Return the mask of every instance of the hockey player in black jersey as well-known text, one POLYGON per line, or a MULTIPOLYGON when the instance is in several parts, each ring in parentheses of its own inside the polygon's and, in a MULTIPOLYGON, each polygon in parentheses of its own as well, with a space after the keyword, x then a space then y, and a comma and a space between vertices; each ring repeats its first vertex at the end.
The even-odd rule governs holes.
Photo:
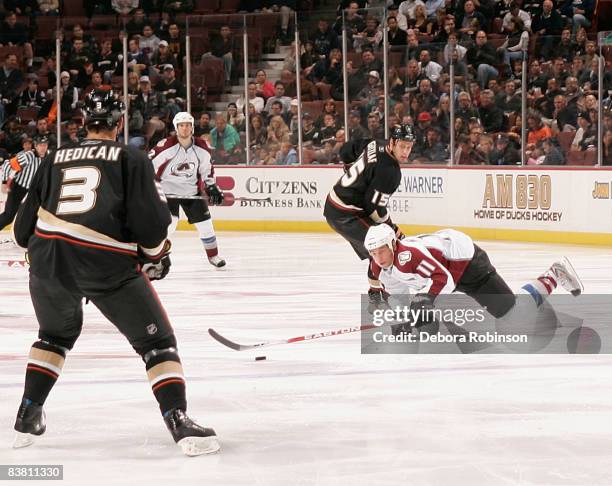
MULTIPOLYGON (((345 164, 345 172, 329 193, 325 204, 324 215, 329 225, 349 242, 361 260, 369 259, 370 255, 362 243, 370 226, 380 224, 389 224, 401 237, 401 231, 391 220, 387 207, 389 199, 397 189, 401 180, 400 164, 407 162, 416 139, 412 127, 406 125, 392 127, 390 141, 383 143, 369 139, 361 139, 345 144, 340 151, 340 156, 345 164)), ((368 278, 370 287, 368 292, 371 304, 376 307, 382 305, 386 299, 384 288, 368 268, 368 278)))
POLYGON ((94 90, 85 98, 87 138, 51 152, 44 160, 17 215, 14 226, 14 234, 17 244, 28 249, 30 264, 30 293, 39 325, 38 339, 31 347, 26 372, 24 393, 15 424, 17 435, 14 446, 23 447, 32 444, 34 436, 43 434, 46 428, 43 404, 59 376, 67 354, 79 336, 83 322, 82 299, 88 299, 117 327, 144 361, 150 383, 168 429, 185 454, 194 455, 216 452, 219 446, 214 430, 196 425, 186 414, 185 380, 172 326, 149 280, 163 278, 169 269, 167 230, 171 217, 165 198, 154 178, 153 169, 145 153, 115 141, 122 127, 124 108, 111 91, 94 90))

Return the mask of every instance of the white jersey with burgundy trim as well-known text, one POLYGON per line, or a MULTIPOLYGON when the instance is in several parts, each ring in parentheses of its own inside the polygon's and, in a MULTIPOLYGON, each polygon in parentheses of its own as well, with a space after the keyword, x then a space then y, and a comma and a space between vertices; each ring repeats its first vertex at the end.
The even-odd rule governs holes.
POLYGON ((334 186, 329 195, 329 201, 336 207, 347 212, 360 213, 370 218, 376 223, 383 223, 389 220, 387 207, 389 199, 397 189, 401 181, 401 171, 398 161, 387 153, 386 144, 375 140, 362 140, 346 143, 341 150, 341 158, 346 163, 351 163, 345 173, 334 186))
POLYGON ((383 284, 389 293, 427 293, 433 297, 442 294, 448 294, 453 292, 474 255, 475 247, 470 237, 458 231, 450 229, 446 229, 430 234, 425 234, 412 237, 406 237, 397 242, 393 265, 388 269, 382 269, 372 259, 371 266, 372 272, 383 284))
POLYGON ((198 138, 194 138, 192 143, 189 147, 185 148, 180 144, 176 136, 161 140, 149 153, 149 157, 152 161, 157 180, 160 181, 164 193, 170 196, 193 196, 200 193, 200 180, 207 186, 215 183, 214 169, 210 149, 206 142, 198 138))

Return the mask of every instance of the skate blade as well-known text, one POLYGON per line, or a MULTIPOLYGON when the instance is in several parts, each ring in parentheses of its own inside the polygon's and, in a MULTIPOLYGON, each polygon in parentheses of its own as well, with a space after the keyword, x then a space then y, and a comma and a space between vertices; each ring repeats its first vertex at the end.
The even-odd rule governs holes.
POLYGON ((584 291, 584 287, 583 283, 575 269, 569 260, 565 255, 562 259, 562 261, 567 268, 571 271, 573 276, 576 280, 578 282, 579 288, 572 291, 570 292, 574 296, 579 296, 584 291))
POLYGON ((197 456, 205 454, 211 454, 220 451, 220 445, 216 436, 210 436, 208 437, 186 437, 182 439, 177 443, 185 455, 190 456, 197 456))
POLYGON ((226 262, 221 263, 223 264, 217 265, 210 262, 209 263, 217 270, 225 270, 226 268, 226 262))
POLYGON ((34 437, 32 434, 17 432, 16 433, 13 444, 13 448, 16 449, 27 447, 34 443, 34 437))

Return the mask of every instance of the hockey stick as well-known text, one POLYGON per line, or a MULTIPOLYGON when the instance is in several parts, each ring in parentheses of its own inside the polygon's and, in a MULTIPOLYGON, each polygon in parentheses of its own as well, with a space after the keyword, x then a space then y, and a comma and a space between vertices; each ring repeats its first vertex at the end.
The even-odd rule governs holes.
POLYGON ((326 331, 294 337, 294 338, 265 341, 253 344, 239 344, 219 334, 218 332, 211 328, 208 329, 209 334, 220 343, 236 351, 242 351, 282 344, 287 344, 344 334, 355 332, 359 332, 379 327, 374 325, 363 325, 361 326, 356 326, 326 331))
MULTIPOLYGON (((272 202, 272 195, 269 196, 260 198, 238 197, 233 198, 234 201, 245 201, 249 202, 262 201, 272 202)), ((203 199, 208 197, 203 195, 183 196, 171 194, 166 194, 166 197, 172 199, 203 199)))

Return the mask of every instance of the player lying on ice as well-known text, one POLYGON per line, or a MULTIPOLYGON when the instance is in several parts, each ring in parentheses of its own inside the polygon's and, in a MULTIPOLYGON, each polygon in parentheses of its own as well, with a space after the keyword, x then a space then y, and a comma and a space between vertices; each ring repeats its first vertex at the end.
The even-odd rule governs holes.
MULTIPOLYGON (((468 235, 452 229, 446 229, 433 233, 397 239, 395 231, 385 224, 369 227, 363 244, 372 258, 370 265, 371 274, 381 282, 381 289, 390 288, 402 293, 417 292, 411 303, 411 312, 421 310, 420 315, 426 315, 428 310, 433 309, 437 296, 458 291, 470 296, 486 309, 495 318, 507 317, 515 310, 516 297, 492 264, 486 252, 472 241, 468 235)), ((542 274, 534 280, 522 286, 521 292, 531 296, 534 301, 529 300, 530 311, 536 312, 538 308, 559 284, 574 296, 580 295, 583 289, 582 283, 569 261, 563 257, 563 261, 555 262, 542 274)), ((393 334, 412 331, 410 323, 392 326, 393 334)))

